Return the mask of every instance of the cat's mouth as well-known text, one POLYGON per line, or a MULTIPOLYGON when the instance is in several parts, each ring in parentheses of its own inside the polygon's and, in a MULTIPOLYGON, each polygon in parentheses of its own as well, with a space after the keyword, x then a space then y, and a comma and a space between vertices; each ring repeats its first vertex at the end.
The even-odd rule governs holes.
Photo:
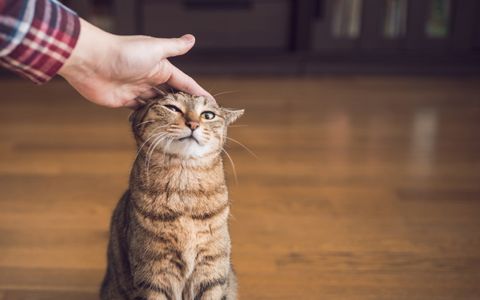
POLYGON ((189 135, 178 139, 180 141, 185 141, 192 140, 196 142, 198 144, 200 144, 198 140, 193 136, 193 133, 189 135))

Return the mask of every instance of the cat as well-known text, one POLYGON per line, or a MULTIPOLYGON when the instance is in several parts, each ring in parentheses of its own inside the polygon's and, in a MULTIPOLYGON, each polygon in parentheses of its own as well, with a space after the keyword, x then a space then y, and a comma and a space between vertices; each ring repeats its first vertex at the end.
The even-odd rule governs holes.
POLYGON ((100 292, 102 300, 134 299, 138 300, 183 299, 224 299, 233 300, 237 298, 237 281, 230 261, 231 243, 228 228, 229 200, 221 156, 226 139, 227 127, 243 114, 244 110, 231 110, 220 107, 213 98, 191 95, 180 92, 166 94, 151 100, 133 112, 130 120, 138 148, 138 153, 132 168, 128 189, 119 201, 112 217, 107 257, 108 262, 106 274, 100 292))

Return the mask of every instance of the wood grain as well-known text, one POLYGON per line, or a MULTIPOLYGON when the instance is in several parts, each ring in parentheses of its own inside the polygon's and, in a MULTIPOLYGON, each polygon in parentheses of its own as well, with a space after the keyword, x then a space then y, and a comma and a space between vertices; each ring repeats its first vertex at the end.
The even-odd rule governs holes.
MULTIPOLYGON (((243 78, 204 77, 199 80, 213 93, 236 91, 218 96, 218 101, 226 107, 246 108, 246 115, 230 131, 230 136, 245 144, 256 153, 258 160, 233 142, 226 147, 235 162, 239 184, 234 183, 231 166, 227 170, 233 204, 231 224, 234 263, 239 277, 241 299, 480 299, 480 80, 476 78, 393 77, 243 78)), ((135 151, 128 124, 128 111, 100 108, 83 101, 68 85, 59 80, 40 87, 18 80, 0 81, 2 103, 0 114, 0 300, 95 299, 104 270, 109 218, 112 210, 125 188, 135 151)))

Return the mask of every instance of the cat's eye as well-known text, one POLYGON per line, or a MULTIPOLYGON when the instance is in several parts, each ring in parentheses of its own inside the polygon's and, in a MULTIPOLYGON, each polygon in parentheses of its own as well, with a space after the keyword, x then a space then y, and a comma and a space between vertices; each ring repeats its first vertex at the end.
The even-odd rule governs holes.
POLYGON ((170 110, 174 112, 182 113, 182 110, 176 106, 175 105, 167 104, 163 106, 170 110))
POLYGON ((214 112, 209 111, 205 111, 201 113, 201 117, 207 120, 211 120, 215 118, 215 116, 216 116, 214 112))

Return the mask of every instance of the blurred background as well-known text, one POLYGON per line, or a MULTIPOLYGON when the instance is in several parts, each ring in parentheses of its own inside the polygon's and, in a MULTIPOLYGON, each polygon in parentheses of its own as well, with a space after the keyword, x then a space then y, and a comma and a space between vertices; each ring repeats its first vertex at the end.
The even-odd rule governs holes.
MULTIPOLYGON (((64 2, 82 17, 104 29, 115 33, 176 37, 189 32, 197 37, 196 47, 188 54, 172 61, 198 81, 225 107, 246 108, 246 114, 230 129, 229 136, 248 146, 257 158, 234 142, 226 146, 234 161, 239 183, 234 182, 233 168, 225 161, 232 203, 231 232, 233 243, 233 261, 240 281, 240 299, 480 299, 480 85, 480 0, 247 0, 74 0, 64 2)), ((97 292, 104 273, 109 220, 113 208, 127 186, 129 171, 136 152, 128 122, 129 111, 101 108, 88 103, 60 78, 40 87, 1 70, 0 155, 0 300, 98 299, 97 292)))
POLYGON ((407 72, 412 73, 479 72, 480 26, 478 0, 297 0, 145 0, 141 1, 127 0, 78 1, 65 1, 85 18, 107 30, 123 34, 143 34, 164 37, 178 37, 186 32, 193 33, 197 38, 197 44, 188 57, 176 60, 178 64, 190 72, 206 74, 246 74, 292 74, 372 72, 392 73, 407 72))

